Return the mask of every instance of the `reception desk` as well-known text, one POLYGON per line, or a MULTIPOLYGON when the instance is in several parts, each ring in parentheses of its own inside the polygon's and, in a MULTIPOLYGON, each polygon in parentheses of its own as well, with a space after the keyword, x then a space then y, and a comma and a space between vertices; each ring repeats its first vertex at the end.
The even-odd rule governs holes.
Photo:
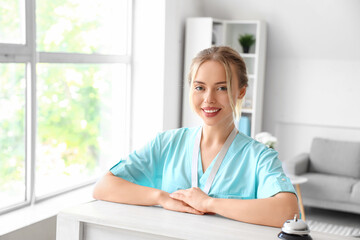
MULTIPOLYGON (((278 239, 277 236, 281 228, 276 228, 244 223, 232 220, 216 215, 196 215, 169 211, 157 206, 150 207, 129 205, 100 201, 93 201, 60 212, 57 217, 57 240, 94 240, 105 239, 109 240, 116 239, 204 239, 236 239, 257 240, 278 239)), ((337 240, 342 238, 338 236, 317 232, 312 232, 311 235, 314 240, 337 240)))

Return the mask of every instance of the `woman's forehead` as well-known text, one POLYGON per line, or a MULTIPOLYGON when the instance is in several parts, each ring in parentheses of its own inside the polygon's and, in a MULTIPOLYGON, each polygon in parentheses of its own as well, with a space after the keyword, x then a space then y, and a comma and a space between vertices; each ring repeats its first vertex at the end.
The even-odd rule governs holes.
POLYGON ((193 76, 194 80, 200 75, 206 74, 209 75, 217 73, 223 75, 223 76, 225 80, 228 71, 230 75, 227 77, 230 79, 237 79, 237 71, 236 66, 232 63, 224 63, 220 61, 216 60, 207 60, 201 63, 200 63, 194 75, 193 76))
POLYGON ((200 79, 204 78, 209 79, 216 78, 220 78, 224 80, 226 79, 226 72, 224 66, 220 62, 214 61, 205 61, 199 66, 195 75, 195 79, 200 79))

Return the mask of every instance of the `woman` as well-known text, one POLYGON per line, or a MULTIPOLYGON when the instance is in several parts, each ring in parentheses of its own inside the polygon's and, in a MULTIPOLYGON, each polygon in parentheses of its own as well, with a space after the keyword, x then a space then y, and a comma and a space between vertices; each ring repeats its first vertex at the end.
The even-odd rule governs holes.
POLYGON ((182 128, 161 133, 141 150, 134 152, 114 166, 110 170, 96 185, 94 191, 94 198, 107 201, 138 205, 160 205, 165 209, 196 214, 214 213, 240 221, 257 224, 280 227, 287 219, 291 219, 298 211, 297 198, 291 183, 282 170, 281 163, 277 157, 277 152, 239 132, 235 128, 234 119, 240 116, 241 104, 246 92, 247 80, 245 63, 237 52, 228 47, 214 47, 201 51, 193 60, 189 76, 190 89, 190 103, 195 113, 203 119, 203 126, 196 128, 182 128))

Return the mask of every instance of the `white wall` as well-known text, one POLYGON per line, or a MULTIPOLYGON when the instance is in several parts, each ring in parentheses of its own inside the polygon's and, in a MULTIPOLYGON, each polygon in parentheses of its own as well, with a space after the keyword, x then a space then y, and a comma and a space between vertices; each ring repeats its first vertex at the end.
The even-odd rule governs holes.
POLYGON ((181 115, 182 93, 181 88, 188 87, 187 85, 183 86, 183 68, 185 33, 185 23, 187 17, 202 16, 203 14, 201 1, 195 0, 166 0, 166 12, 165 29, 166 33, 165 38, 165 64, 164 95, 164 107, 163 130, 166 130, 180 127, 181 123, 181 115))
POLYGON ((222 19, 261 19, 267 21, 268 31, 267 56, 265 82, 263 129, 276 135, 279 139, 278 149, 282 160, 289 158, 300 152, 309 150, 311 139, 315 136, 329 137, 335 139, 360 140, 360 13, 360 0, 329 0, 317 1, 307 0, 303 1, 291 0, 203 0, 205 15, 222 19))
POLYGON ((135 149, 140 147, 150 140, 155 137, 156 133, 166 130, 179 127, 181 116, 181 89, 182 85, 184 29, 186 17, 195 16, 200 16, 202 12, 199 0, 134 0, 133 68, 132 97, 133 104, 132 109, 132 130, 131 148, 135 149))
POLYGON ((155 0, 151 1, 143 0, 134 0, 133 49, 132 99, 132 120, 131 125, 132 147, 139 148, 143 143, 142 139, 147 140, 156 134, 156 132, 162 129, 163 99, 162 100, 164 72, 164 62, 165 26, 164 22, 165 14, 165 0, 155 0))

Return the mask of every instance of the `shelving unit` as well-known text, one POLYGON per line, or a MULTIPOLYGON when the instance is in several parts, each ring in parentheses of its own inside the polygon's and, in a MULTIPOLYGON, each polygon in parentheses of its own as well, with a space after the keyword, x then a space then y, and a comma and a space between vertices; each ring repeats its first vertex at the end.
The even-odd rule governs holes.
POLYGON ((184 85, 183 98, 182 121, 182 126, 187 127, 197 126, 201 124, 201 119, 194 114, 191 109, 189 103, 189 86, 187 78, 192 59, 200 51, 214 45, 218 46, 223 45, 229 46, 238 51, 243 58, 246 64, 248 73, 249 85, 243 104, 242 115, 250 118, 250 128, 251 136, 254 137, 257 133, 261 132, 263 97, 264 78, 266 51, 266 27, 265 23, 259 20, 250 21, 236 20, 222 20, 210 18, 188 18, 186 24, 185 54, 184 65, 184 85), (238 41, 239 36, 243 34, 252 34, 256 37, 256 42, 250 49, 249 53, 243 53, 242 49, 238 41))

